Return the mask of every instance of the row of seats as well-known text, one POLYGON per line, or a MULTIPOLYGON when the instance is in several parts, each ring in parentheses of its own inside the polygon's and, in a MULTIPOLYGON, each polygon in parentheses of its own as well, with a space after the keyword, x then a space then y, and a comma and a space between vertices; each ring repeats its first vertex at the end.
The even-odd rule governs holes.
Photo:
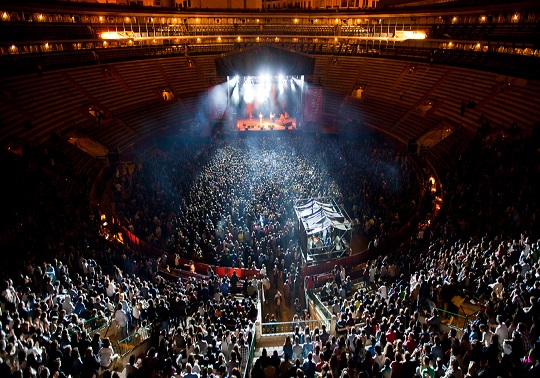
MULTIPOLYGON (((193 119, 201 109, 201 96, 216 79, 214 60, 217 55, 200 55, 114 63, 57 71, 46 71, 42 74, 3 79, 0 83, 2 89, 3 139, 39 142, 47 140, 52 132, 64 137, 75 131, 88 133, 108 149, 128 148, 145 134, 153 132, 159 127, 152 124, 152 119, 163 119, 166 125, 181 124, 193 119), (93 119, 88 110, 93 105, 103 113, 102 127, 93 119), (160 90, 169 88, 174 95, 175 105, 164 103, 160 90), (153 117, 142 117, 147 110, 153 117)), ((315 74, 312 78, 325 86, 324 111, 328 114, 339 114, 345 119, 358 120, 386 130, 403 141, 420 136, 444 118, 466 128, 474 135, 479 126, 478 120, 482 115, 495 125, 507 128, 514 122, 526 132, 531 131, 540 116, 540 111, 533 104, 540 91, 540 87, 537 82, 505 77, 492 73, 439 65, 380 59, 319 55, 315 57, 315 74), (460 114, 461 101, 473 100, 477 106, 460 114), (363 86, 362 99, 346 99, 357 86, 363 86), (419 110, 427 100, 433 103, 426 115, 419 110)))
POLYGON ((117 149, 127 151, 139 142, 163 129, 185 124, 186 120, 191 120, 198 110, 199 100, 193 101, 184 100, 205 92, 208 85, 196 68, 190 66, 186 57, 150 60, 106 64, 59 71, 47 71, 37 74, 2 79, 0 86, 2 94, 0 106, 3 115, 2 124, 2 144, 13 142, 47 144, 53 135, 65 143, 54 143, 54 148, 60 150, 66 159, 72 160, 79 173, 94 170, 93 157, 66 141, 70 138, 87 137, 111 151, 117 149), (171 104, 164 101, 161 92, 164 88, 173 91, 175 101, 171 104), (99 120, 91 113, 91 109, 99 110, 103 116, 99 120))
POLYGON ((36 40, 45 41, 65 40, 67 35, 72 40, 93 39, 93 31, 86 25, 71 23, 39 23, 17 22, 0 22, 0 41, 4 41, 10 43, 25 41, 32 41, 36 40))
POLYGON ((504 23, 496 24, 487 23, 483 24, 462 24, 438 25, 432 28, 430 32, 430 36, 436 38, 447 38, 455 40, 502 40, 515 40, 516 37, 523 41, 523 38, 533 39, 538 32, 539 25, 535 23, 504 23))

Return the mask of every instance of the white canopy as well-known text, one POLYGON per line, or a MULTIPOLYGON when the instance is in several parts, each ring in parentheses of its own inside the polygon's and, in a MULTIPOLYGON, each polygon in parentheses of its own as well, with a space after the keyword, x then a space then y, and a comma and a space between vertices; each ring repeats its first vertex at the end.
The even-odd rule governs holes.
POLYGON ((332 201, 321 201, 312 199, 300 201, 302 202, 294 206, 297 216, 302 222, 306 231, 306 234, 311 235, 322 231, 330 227, 332 227, 343 231, 347 231, 351 229, 351 221, 345 217, 338 206, 332 201))

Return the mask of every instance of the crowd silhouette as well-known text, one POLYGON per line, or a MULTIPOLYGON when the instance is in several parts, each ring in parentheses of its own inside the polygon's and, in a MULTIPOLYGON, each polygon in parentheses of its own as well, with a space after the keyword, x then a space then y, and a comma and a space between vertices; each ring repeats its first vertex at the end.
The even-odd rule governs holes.
MULTIPOLYGON (((170 149, 147 155, 133 175, 131 198, 116 203, 118 212, 128 220, 134 233, 166 253, 166 261, 103 239, 99 211, 88 202, 91 181, 60 171, 42 151, 27 154, 25 158, 3 156, 8 170, 10 202, 3 216, 3 247, 0 349, 2 377, 63 376, 84 377, 118 375, 117 369, 130 376, 201 376, 240 377, 246 366, 257 314, 255 296, 234 296, 221 277, 187 278, 171 281, 158 274, 165 264, 174 264, 174 255, 222 266, 286 269, 294 263, 294 274, 302 274, 292 207, 293 198, 330 195, 338 199, 368 238, 390 239, 414 212, 422 184, 415 181, 414 171, 407 157, 372 137, 361 141, 305 136, 263 137, 248 139, 183 140, 170 149), (90 327, 110 317, 116 321, 111 337, 121 338, 137 330, 147 330, 151 346, 144 355, 132 356, 127 364, 120 367, 108 337, 90 336, 90 327)), ((337 300, 334 311, 345 334, 329 334, 324 330, 301 329, 290 334, 291 352, 260 356, 251 375, 347 377, 480 376, 537 376, 539 269, 538 262, 538 144, 536 138, 500 138, 475 140, 470 148, 457 149, 450 170, 440 173, 444 183, 444 206, 420 237, 415 233, 395 250, 380 250, 380 256, 369 262, 360 286, 340 291, 340 285, 330 284, 326 296, 337 300), (455 329, 441 331, 441 310, 457 313, 454 297, 464 296, 483 306, 462 334, 455 329)))

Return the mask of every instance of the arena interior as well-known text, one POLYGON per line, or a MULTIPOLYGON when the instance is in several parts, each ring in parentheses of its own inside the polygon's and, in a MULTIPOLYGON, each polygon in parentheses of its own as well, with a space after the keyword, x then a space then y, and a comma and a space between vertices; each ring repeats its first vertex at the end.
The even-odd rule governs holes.
POLYGON ((4 171, 1 225, 0 377, 365 378, 462 377, 540 377, 539 151, 540 145, 540 2, 534 1, 476 0, 319 0, 294 2, 281 0, 32 1, 0 2, 0 157, 4 171))

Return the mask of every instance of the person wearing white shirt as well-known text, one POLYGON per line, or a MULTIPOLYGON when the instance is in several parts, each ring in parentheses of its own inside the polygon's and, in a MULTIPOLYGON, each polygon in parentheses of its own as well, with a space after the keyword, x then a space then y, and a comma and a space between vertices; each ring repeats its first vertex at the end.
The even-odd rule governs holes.
POLYGON ((193 372, 191 363, 187 362, 185 368, 185 372, 182 376, 182 378, 199 378, 199 374, 194 372, 193 372))
POLYGON ((383 283, 379 288, 377 293, 385 300, 387 299, 387 288, 383 283))
POLYGON ((376 265, 372 265, 369 271, 370 281, 371 283, 375 283, 376 273, 377 275, 377 270, 375 266, 376 265))
POLYGON ((103 369, 107 369, 112 370, 113 366, 119 356, 114 352, 114 351, 110 343, 110 339, 106 336, 102 341, 102 346, 98 352, 98 357, 100 361, 100 364, 103 369))
POLYGON ((480 324, 480 329, 482 332, 482 341, 483 345, 487 348, 491 343, 493 333, 490 329, 486 324, 480 324))
POLYGON ((134 326, 139 326, 140 324, 140 319, 141 313, 143 309, 142 304, 142 302, 136 299, 132 299, 132 316, 134 324, 134 326))
POLYGON ((113 280, 109 280, 106 289, 106 293, 109 298, 112 298, 116 292, 116 288, 115 284, 113 280))
POLYGON ((502 299, 504 286, 502 277, 498 277, 496 282, 492 284, 488 285, 490 286, 497 297, 498 299, 502 299))
POLYGON ((300 345, 298 336, 296 336, 295 339, 295 343, 293 346, 293 353, 292 360, 294 360, 299 359, 302 363, 303 359, 303 349, 302 345, 300 345))
POLYGON ((62 304, 62 309, 66 311, 66 315, 71 315, 72 311, 74 310, 74 306, 72 302, 71 303, 71 298, 69 295, 65 295, 64 300, 62 304))
POLYGON ((500 346, 502 347, 504 340, 509 338, 509 331, 507 326, 503 320, 502 316, 498 314, 496 319, 498 324, 498 325, 495 330, 495 334, 498 335, 498 338, 500 346))
POLYGON ((122 340, 128 336, 128 328, 127 330, 128 322, 128 317, 124 310, 122 308, 122 304, 119 303, 116 308, 115 316, 115 320, 119 328, 120 328, 122 340))

